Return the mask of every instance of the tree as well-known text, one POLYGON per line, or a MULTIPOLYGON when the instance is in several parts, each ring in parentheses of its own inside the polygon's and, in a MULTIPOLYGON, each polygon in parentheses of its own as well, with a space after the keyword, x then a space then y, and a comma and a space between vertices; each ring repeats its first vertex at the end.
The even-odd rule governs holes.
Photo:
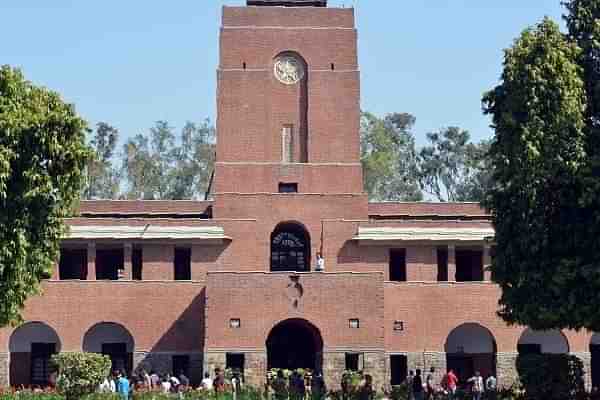
POLYGON ((495 134, 490 150, 493 184, 486 198, 486 205, 491 211, 496 233, 497 252, 492 265, 492 276, 502 289, 499 315, 508 322, 528 325, 535 329, 567 328, 600 330, 600 314, 597 307, 600 301, 600 276, 598 244, 587 247, 599 237, 589 238, 587 227, 598 222, 589 218, 581 202, 584 189, 581 178, 587 163, 585 124, 586 98, 583 70, 578 64, 581 52, 577 45, 568 41, 553 21, 546 19, 534 28, 527 29, 505 54, 501 83, 484 97, 484 111, 492 117, 495 134))
POLYGON ((490 143, 486 141, 476 144, 470 142, 470 133, 457 127, 449 127, 436 132, 426 134, 430 145, 422 148, 419 155, 419 180, 423 190, 433 196, 439 201, 461 202, 468 201, 479 202, 483 200, 486 186, 489 186, 490 177, 488 172, 487 153, 490 143))
POLYGON ((178 145, 176 138, 175 131, 166 121, 160 121, 152 128, 147 136, 140 134, 129 140, 124 147, 123 171, 129 183, 127 197, 134 199, 166 199, 177 200, 197 198, 203 195, 207 188, 210 175, 214 166, 214 143, 215 131, 207 119, 199 125, 189 122, 182 129, 178 145))
POLYGON ((388 114, 382 120, 371 113, 363 112, 361 116, 361 159, 364 176, 364 185, 370 199, 376 201, 418 201, 422 199, 422 194, 419 188, 417 177, 417 157, 414 137, 411 132, 416 120, 412 115, 400 113, 388 114))
POLYGON ((215 154, 215 129, 210 124, 210 120, 206 120, 199 125, 189 122, 184 127, 181 132, 180 145, 175 152, 175 168, 171 171, 172 179, 172 185, 170 197, 177 200, 181 199, 200 198, 207 192, 211 174, 214 168, 215 154))
POLYGON ((0 326, 21 322, 20 313, 27 298, 39 292, 41 280, 49 276, 59 251, 59 242, 65 231, 63 218, 69 215, 81 192, 83 181, 83 171, 90 152, 85 143, 86 123, 76 115, 73 105, 65 104, 58 94, 28 82, 20 71, 3 65, 0 69, 0 326))
POLYGON ((86 170, 87 174, 87 183, 83 193, 85 199, 115 199, 119 193, 120 181, 120 176, 117 170, 113 166, 113 160, 118 139, 118 130, 103 122, 98 123, 93 137, 90 143, 93 150, 93 154, 88 161, 86 170))
POLYGON ((65 395, 67 400, 83 398, 87 394, 94 393, 97 388, 110 373, 111 365, 111 361, 109 356, 95 353, 80 353, 63 353, 53 356, 53 361, 58 368, 57 388, 61 394, 65 395))

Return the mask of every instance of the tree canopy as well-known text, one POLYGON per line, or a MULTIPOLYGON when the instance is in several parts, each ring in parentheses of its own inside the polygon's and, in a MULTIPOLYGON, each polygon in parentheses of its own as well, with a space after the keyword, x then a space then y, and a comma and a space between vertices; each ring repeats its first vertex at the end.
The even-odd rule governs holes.
POLYGON ((39 292, 40 280, 49 276, 58 254, 59 242, 65 230, 63 218, 68 216, 81 191, 85 165, 90 153, 85 143, 86 124, 76 113, 73 107, 62 100, 58 94, 28 82, 20 71, 3 65, 0 69, 0 326, 21 321, 20 313, 28 296, 39 292))
POLYGON ((511 48, 506 50, 501 83, 484 97, 484 110, 492 117, 495 134, 490 150, 493 184, 486 199, 486 204, 492 212, 496 235, 497 249, 492 268, 493 278, 502 288, 500 316, 510 323, 528 325, 535 329, 567 328, 600 330, 600 313, 596 310, 600 300, 600 278, 598 236, 589 237, 590 233, 597 231, 597 220, 591 219, 585 204, 587 190, 584 182, 589 171, 587 114, 586 83, 584 79, 584 69, 579 63, 582 59, 581 49, 561 33, 557 24, 546 18, 538 25, 524 31, 511 48))
POLYGON ((427 134, 429 145, 423 147, 419 153, 418 170, 419 181, 424 191, 439 201, 446 202, 463 202, 467 201, 478 202, 482 201, 487 188, 490 184, 490 176, 487 161, 487 153, 489 149, 489 142, 471 143, 469 132, 456 127, 449 127, 436 132, 427 134))

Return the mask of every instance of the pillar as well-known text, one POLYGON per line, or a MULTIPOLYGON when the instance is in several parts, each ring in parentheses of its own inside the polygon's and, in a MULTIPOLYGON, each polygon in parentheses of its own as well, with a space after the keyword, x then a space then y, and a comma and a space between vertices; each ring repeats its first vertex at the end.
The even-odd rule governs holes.
POLYGON ((133 247, 132 243, 125 243, 124 246, 124 269, 122 275, 119 276, 119 279, 126 280, 132 280, 132 255, 133 247))
POLYGON ((449 245, 448 246, 448 281, 451 282, 456 282, 456 250, 455 245, 451 244, 449 245))
POLYGON ((87 280, 96 280, 96 245, 93 241, 87 244, 87 280))
POLYGON ((483 259, 484 277, 484 281, 487 282, 491 282, 491 269, 490 271, 491 263, 491 246, 489 245, 485 245, 483 249, 483 259))

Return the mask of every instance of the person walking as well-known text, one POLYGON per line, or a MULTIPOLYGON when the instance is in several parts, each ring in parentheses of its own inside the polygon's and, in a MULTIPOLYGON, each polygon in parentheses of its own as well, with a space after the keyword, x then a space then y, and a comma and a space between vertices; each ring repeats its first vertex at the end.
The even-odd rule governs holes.
POLYGON ((487 378, 485 383, 486 393, 487 400, 496 400, 497 396, 497 381, 496 377, 492 374, 489 374, 491 375, 487 378))
POLYGON ((408 396, 408 400, 414 400, 414 395, 412 385, 414 378, 414 372, 413 370, 409 370, 408 376, 406 377, 406 381, 408 396))
POLYGON ((447 387, 448 394, 449 400, 453 400, 455 396, 457 388, 458 381, 457 377, 452 369, 450 369, 447 373, 444 379, 447 387))
POLYGON ((484 392, 484 383, 479 371, 476 371, 474 376, 466 381, 472 385, 473 400, 481 400, 484 392))
POLYGON ((431 367, 429 373, 426 378, 425 389, 425 396, 426 400, 432 400, 434 397, 435 393, 435 389, 434 378, 435 368, 431 367))
POLYGON ((417 368, 415 377, 413 379, 412 384, 412 388, 413 396, 415 400, 424 400, 424 389, 423 382, 420 369, 418 369, 417 368))
POLYGON ((129 381, 121 371, 117 371, 117 375, 116 390, 119 396, 122 400, 128 400, 129 396, 130 389, 130 385, 129 381))
POLYGON ((202 390, 211 391, 213 388, 213 381, 210 377, 210 375, 207 371, 204 375, 204 379, 202 380, 201 385, 202 390))

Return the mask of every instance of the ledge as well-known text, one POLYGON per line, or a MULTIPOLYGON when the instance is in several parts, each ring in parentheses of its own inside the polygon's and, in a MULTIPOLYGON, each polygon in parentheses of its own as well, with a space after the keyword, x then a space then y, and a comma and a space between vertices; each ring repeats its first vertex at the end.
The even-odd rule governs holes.
POLYGON ((116 225, 97 226, 92 225, 84 226, 72 225, 63 239, 80 239, 84 240, 107 239, 121 239, 144 240, 162 239, 173 240, 215 240, 220 241, 232 239, 225 236, 223 227, 211 226, 196 227, 192 226, 160 226, 148 224, 144 226, 116 225))
POLYGON ((382 242, 409 241, 456 242, 485 242, 490 238, 494 238, 495 232, 493 228, 437 228, 395 227, 379 227, 373 228, 359 227, 358 234, 352 239, 367 244, 376 244, 382 242))

